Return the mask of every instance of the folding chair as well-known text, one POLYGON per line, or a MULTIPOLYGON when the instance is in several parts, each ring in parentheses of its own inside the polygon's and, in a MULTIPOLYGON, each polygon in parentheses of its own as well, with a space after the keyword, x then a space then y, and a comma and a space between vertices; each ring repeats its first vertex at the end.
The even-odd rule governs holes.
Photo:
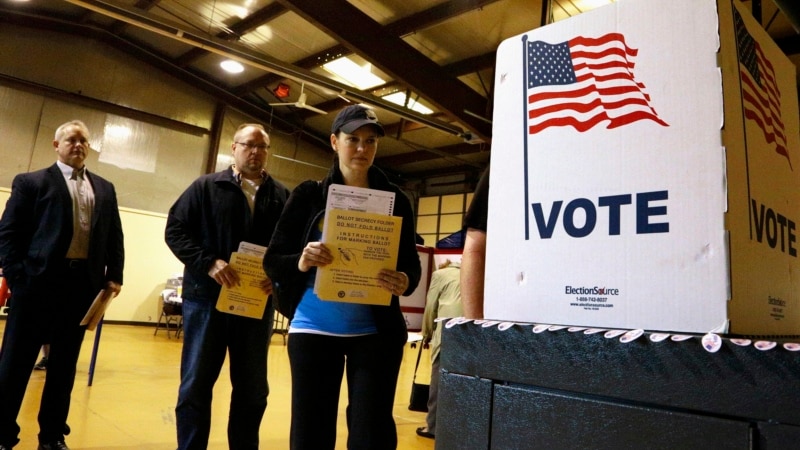
POLYGON ((171 299, 177 296, 177 291, 173 289, 164 289, 159 296, 159 303, 160 315, 154 333, 154 337, 163 323, 166 330, 168 338, 170 338, 170 327, 174 327, 176 338, 179 338, 182 331, 182 304, 171 299))

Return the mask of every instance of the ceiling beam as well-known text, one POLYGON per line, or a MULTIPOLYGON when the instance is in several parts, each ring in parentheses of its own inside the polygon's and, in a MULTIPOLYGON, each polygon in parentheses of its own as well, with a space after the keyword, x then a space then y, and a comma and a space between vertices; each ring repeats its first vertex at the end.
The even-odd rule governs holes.
POLYGON ((350 86, 308 70, 290 64, 260 52, 256 52, 247 46, 183 29, 179 24, 172 23, 138 10, 97 0, 65 0, 65 1, 148 30, 165 37, 196 47, 201 47, 221 56, 234 59, 258 69, 276 73, 299 82, 303 82, 336 92, 341 92, 353 101, 366 102, 386 111, 424 124, 434 129, 468 139, 475 135, 471 130, 465 130, 462 124, 454 124, 432 119, 428 116, 361 91, 355 90, 350 86))
MULTIPOLYGON (((288 12, 286 8, 277 3, 273 3, 247 16, 242 20, 232 25, 227 29, 217 33, 216 37, 228 40, 237 41, 245 34, 254 30, 260 26, 288 12)), ((185 67, 200 58, 208 54, 209 52, 199 47, 195 47, 175 59, 180 67, 185 67)))
MULTIPOLYGON (((294 65, 306 69, 310 69, 324 64, 347 54, 351 53, 344 45, 338 45, 324 50, 292 63, 294 65)), ((269 73, 253 79, 234 88, 234 92, 241 96, 260 88, 268 86, 284 78, 280 75, 272 73, 269 73)))
POLYGON ((375 158, 375 162, 383 166, 394 167, 435 159, 440 159, 445 155, 455 157, 471 154, 481 151, 486 151, 485 147, 464 143, 435 148, 435 153, 427 149, 419 150, 395 155, 375 158))
MULTIPOLYGON (((187 84, 203 91, 217 100, 258 120, 269 123, 271 118, 281 120, 284 129, 301 127, 273 113, 271 109, 266 109, 233 94, 222 88, 223 84, 217 81, 178 67, 165 58, 152 50, 123 38, 106 30, 88 25, 81 25, 77 26, 68 18, 54 18, 7 9, 0 8, 0 23, 5 22, 28 28, 32 28, 50 31, 57 33, 68 33, 79 37, 95 39, 128 54, 134 58, 173 76, 187 84)), ((316 141, 328 137, 315 135, 304 129, 310 141, 316 141)))
POLYGON ((787 18, 792 26, 796 32, 800 33, 800 4, 798 4, 797 0, 773 0, 774 2, 787 18))
MULTIPOLYGON (((91 24, 91 19, 79 27, 64 27, 68 23, 74 23, 75 19, 70 17, 54 18, 38 14, 26 14, 16 11, 7 15, 0 13, 0 22, 7 21, 25 27, 36 27, 57 32, 69 32, 77 36, 88 37, 102 41, 172 75, 185 82, 209 93, 220 101, 260 120, 272 117, 279 120, 285 124, 282 128, 286 125, 302 128, 303 117, 277 117, 265 101, 256 96, 252 99, 242 98, 224 88, 224 84, 206 74, 187 68, 180 68, 167 56, 143 43, 138 43, 119 34, 110 32, 117 24, 127 24, 127 22, 119 20, 105 28, 91 24)), ((486 151, 488 145, 481 146, 464 144, 461 151, 451 151, 418 147, 418 151, 427 155, 454 156, 463 155, 477 151, 486 151)), ((493 61, 494 52, 442 67, 448 71, 453 67, 461 66, 460 70, 470 71, 469 67, 493 61)), ((402 120, 394 124, 387 124, 387 130, 395 130, 398 135, 397 139, 402 139, 402 133, 421 126, 412 117, 411 121, 402 120)), ((347 103, 337 97, 322 104, 330 106, 331 110, 339 109, 347 103)), ((396 169, 400 166, 387 166, 380 164, 402 178, 410 177, 417 178, 417 171, 407 172, 400 176, 396 169)), ((309 136, 309 141, 315 141, 321 138, 313 133, 309 136)), ((418 155, 413 158, 418 161, 424 160, 418 155)), ((345 47, 341 47, 345 52, 352 53, 345 47)), ((146 8, 139 8, 146 15, 146 8)), ((137 6, 145 4, 141 0, 137 6)), ((298 111, 301 115, 306 111, 298 111)))
POLYGON ((443 66, 444 70, 456 77, 462 76, 482 70, 495 67, 496 59, 496 52, 494 51, 488 53, 472 57, 443 66))
POLYGON ((796 35, 788 37, 779 39, 775 41, 779 48, 783 51, 785 55, 790 56, 800 53, 800 35, 796 35))
MULTIPOLYGON (((468 58, 442 66, 445 71, 454 77, 458 77, 484 70, 494 68, 496 60, 496 51, 468 58)), ((328 61, 350 53, 344 46, 336 46, 294 63, 293 65, 309 69, 323 64, 328 61), (337 55, 329 58, 325 55, 337 55)), ((269 90, 269 86, 284 79, 280 76, 270 73, 234 87, 233 92, 237 95, 243 96, 262 88, 269 90)), ((394 80, 370 89, 373 93, 383 90, 401 86, 399 82, 394 80)), ((313 106, 326 110, 330 109, 318 104, 313 106)))
POLYGON ((84 106, 128 118, 196 136, 208 135, 211 130, 188 123, 175 120, 170 118, 123 106, 110 102, 86 96, 80 93, 66 91, 41 84, 0 74, 0 86, 7 86, 14 89, 59 100, 66 103, 84 106))
POLYGON ((478 168, 472 165, 459 165, 445 168, 440 168, 433 170, 415 172, 411 172, 403 174, 403 178, 410 181, 413 180, 424 180, 460 174, 468 174, 463 183, 467 184, 474 185, 473 179, 477 181, 484 168, 478 168))
POLYGON ((452 76, 400 38, 389 33, 378 23, 345 0, 328 0, 321 2, 314 0, 277 0, 277 1, 344 44, 352 51, 364 57, 390 76, 404 83, 453 119, 467 126, 472 134, 486 141, 491 140, 491 125, 469 114, 471 113, 483 117, 488 115, 488 103, 486 99, 452 76))
MULTIPOLYGON (((385 25, 386 31, 401 37, 428 28, 473 10, 486 6, 500 0, 452 0, 419 12, 385 25)), ((293 62, 293 65, 307 69, 313 68, 352 53, 348 48, 340 44, 323 50, 297 61, 293 62)), ((234 92, 241 96, 258 89, 279 81, 282 77, 270 73, 242 84, 235 88, 234 92)), ((455 76, 460 76, 477 70, 468 70, 478 64, 489 64, 480 68, 494 67, 494 52, 491 52, 491 62, 486 61, 486 55, 481 55, 475 60, 462 67, 445 68, 446 70, 455 76)))
MULTIPOLYGON (((138 0, 134 5, 134 7, 143 11, 148 11, 157 5, 162 0, 138 0)), ((111 32, 114 34, 120 34, 124 32, 128 24, 123 21, 116 20, 110 27, 111 32)), ((87 14, 94 14, 94 12, 90 10, 87 10, 87 14)))
POLYGON ((385 25, 386 31, 397 36, 403 36, 429 28, 466 13, 482 8, 499 0, 452 0, 440 4, 385 25))

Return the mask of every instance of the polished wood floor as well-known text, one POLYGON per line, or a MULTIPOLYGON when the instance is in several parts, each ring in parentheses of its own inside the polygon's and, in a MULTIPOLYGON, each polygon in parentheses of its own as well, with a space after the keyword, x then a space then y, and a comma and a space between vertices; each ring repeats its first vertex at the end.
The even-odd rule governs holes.
MULTIPOLYGON (((87 385, 89 368, 95 332, 87 332, 78 366, 78 373, 68 422, 73 431, 65 440, 72 449, 110 450, 114 449, 161 450, 176 448, 174 409, 179 381, 179 361, 182 341, 166 334, 163 329, 153 337, 154 327, 106 324, 102 330, 92 387, 87 385)), ((290 410, 290 372, 287 353, 282 336, 275 334, 270 345, 268 368, 270 391, 267 410, 261 426, 261 449, 288 449, 290 410)), ((416 436, 415 429, 425 425, 425 414, 407 410, 417 352, 408 344, 402 367, 394 411, 399 438, 399 449, 434 449, 434 441, 416 436)), ((19 450, 36 448, 38 428, 36 417, 45 375, 45 371, 33 371, 18 422, 22 429, 19 450)), ((215 387, 209 449, 227 449, 226 432, 230 383, 226 364, 215 387)), ((344 449, 347 435, 343 402, 339 409, 337 449, 344 449)), ((429 354, 425 351, 417 380, 427 384, 430 372, 429 354)), ((4 319, 0 324, 0 332, 6 327, 4 319)), ((342 399, 346 399, 346 394, 343 387, 342 399)))

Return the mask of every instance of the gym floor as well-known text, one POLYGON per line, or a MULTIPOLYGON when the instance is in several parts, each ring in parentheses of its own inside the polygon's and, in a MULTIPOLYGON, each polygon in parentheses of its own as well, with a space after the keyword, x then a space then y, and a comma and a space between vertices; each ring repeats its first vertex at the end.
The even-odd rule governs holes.
MULTIPOLYGON (((182 340, 175 337, 174 331, 168 336, 162 327, 154 337, 154 326, 140 326, 105 324, 102 331, 92 386, 88 386, 88 372, 96 332, 87 332, 79 362, 68 423, 72 430, 65 442, 73 449, 112 449, 163 450, 176 448, 175 414, 174 410, 179 382, 180 353, 182 340)), ((275 334, 270 345, 268 368, 270 391, 267 410, 261 426, 261 449, 288 449, 290 416, 290 371, 287 352, 282 334, 275 334)), ((415 429, 425 425, 425 414, 407 410, 418 348, 406 347, 398 385, 394 413, 401 450, 434 449, 434 441, 416 435, 415 429)), ((22 429, 19 449, 36 448, 38 425, 36 418, 46 371, 33 370, 18 422, 22 429)), ((215 388, 209 449, 227 449, 226 428, 231 387, 226 362, 215 388)), ((345 449, 347 433, 345 417, 346 387, 343 383, 338 422, 337 449, 345 449)), ((424 351, 417 382, 428 383, 430 378, 430 353, 424 351)), ((0 333, 5 327, 5 320, 0 320, 0 333)))

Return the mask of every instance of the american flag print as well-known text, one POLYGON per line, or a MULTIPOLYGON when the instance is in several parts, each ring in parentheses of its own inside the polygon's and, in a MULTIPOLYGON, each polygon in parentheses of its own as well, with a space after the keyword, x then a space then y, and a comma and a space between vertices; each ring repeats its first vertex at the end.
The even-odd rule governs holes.
POLYGON ((781 113, 780 92, 777 85, 773 66, 764 54, 759 44, 749 33, 738 11, 734 7, 734 22, 736 34, 742 98, 745 118, 754 121, 762 131, 766 142, 775 145, 775 151, 786 158, 791 171, 793 170, 787 148, 787 143, 781 113))
POLYGON ((606 128, 611 129, 642 120, 651 120, 663 126, 669 126, 656 112, 650 104, 650 97, 645 90, 645 85, 634 78, 633 71, 638 50, 629 48, 622 33, 610 33, 598 38, 577 37, 565 42, 552 44, 541 41, 527 42, 527 56, 528 133, 535 134, 549 127, 571 126, 579 132, 584 132, 606 121, 606 128))

